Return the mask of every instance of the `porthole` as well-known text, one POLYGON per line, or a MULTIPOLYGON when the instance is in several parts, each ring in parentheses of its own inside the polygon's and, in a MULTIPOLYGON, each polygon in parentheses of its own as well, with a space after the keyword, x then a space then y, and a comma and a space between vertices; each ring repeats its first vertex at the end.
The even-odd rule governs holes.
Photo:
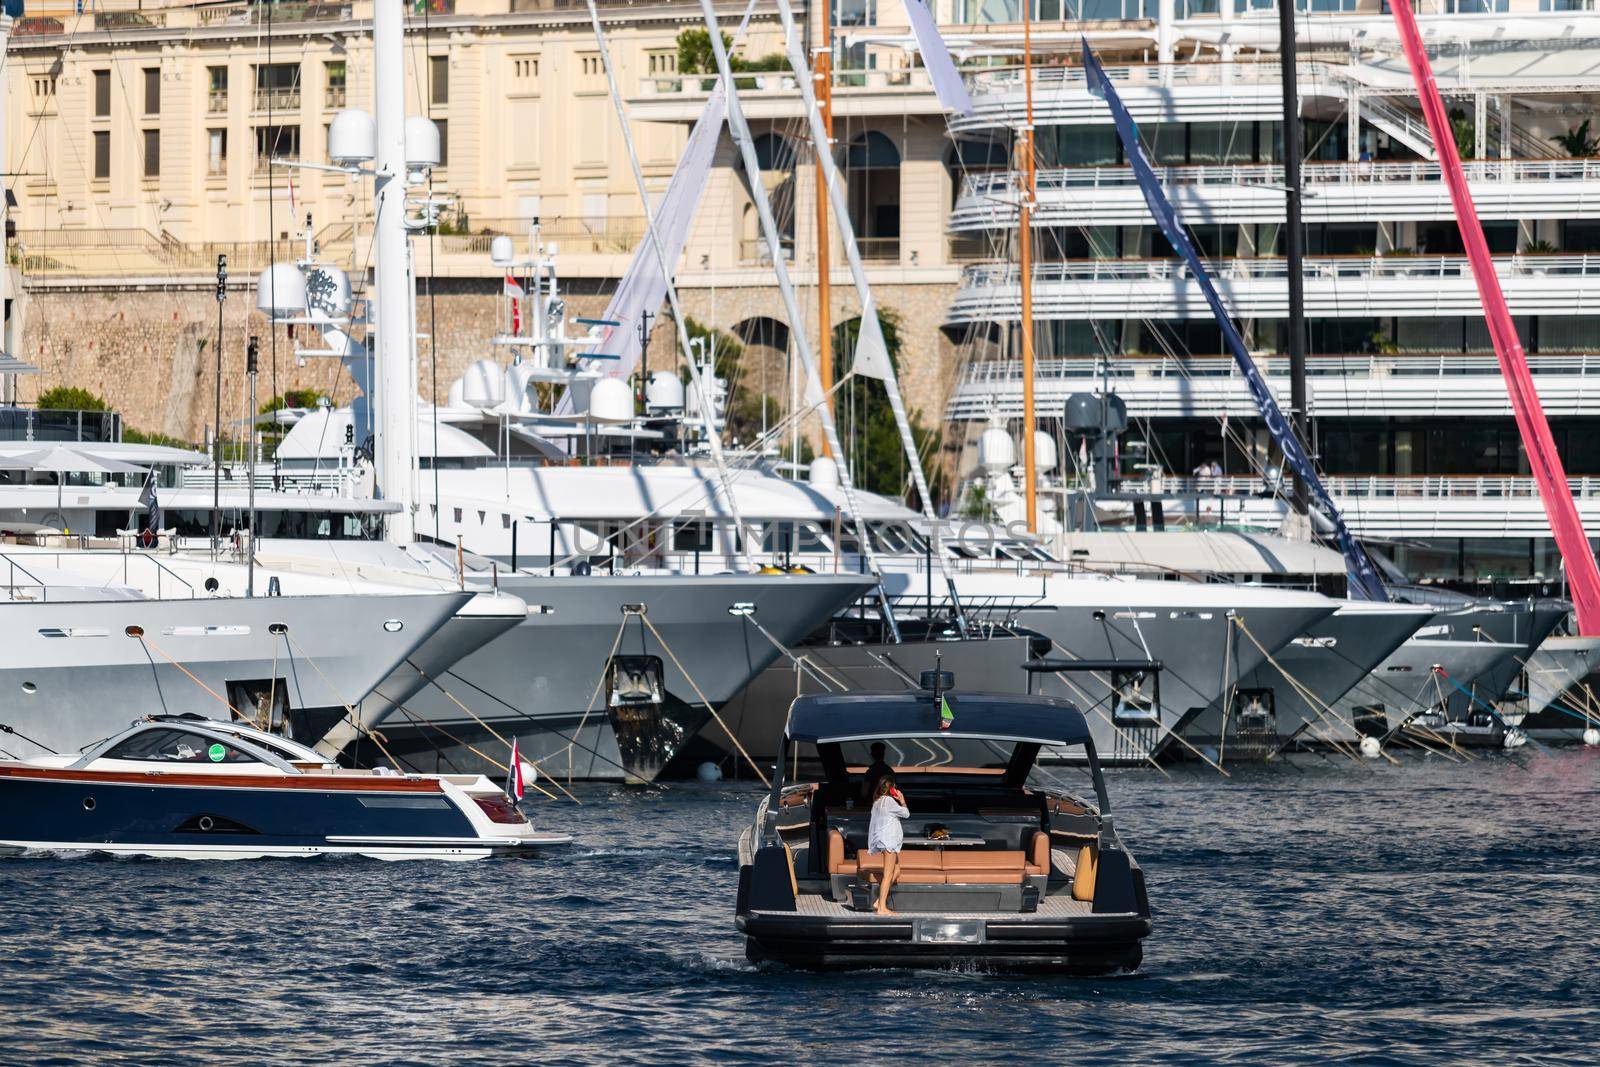
POLYGON ((21 684, 22 691, 26 694, 33 694, 37 692, 37 688, 36 684, 30 681, 26 681, 21 684))
POLYGON ((83 809, 87 812, 95 811, 96 801, 91 795, 90 797, 85 797, 82 802, 83 809))
POLYGON ((390 619, 383 622, 383 629, 388 632, 392 633, 399 632, 403 627, 403 621, 396 619, 390 619))
POLYGON ((202 816, 198 821, 199 829, 204 832, 210 832, 214 827, 214 820, 209 816, 202 816))

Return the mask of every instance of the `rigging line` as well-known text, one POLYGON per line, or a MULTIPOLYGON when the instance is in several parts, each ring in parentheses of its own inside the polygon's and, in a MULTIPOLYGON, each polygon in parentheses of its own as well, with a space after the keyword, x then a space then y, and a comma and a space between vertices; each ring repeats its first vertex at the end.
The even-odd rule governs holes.
MULTIPOLYGON (((268 262, 276 258, 277 234, 275 226, 276 174, 278 168, 269 162, 268 173, 268 262)), ((281 399, 278 377, 278 363, 277 326, 269 321, 270 374, 273 397, 281 399)), ((268 0, 266 21, 266 55, 268 70, 272 69, 273 13, 277 4, 268 0)), ((267 113, 268 127, 275 155, 279 136, 274 117, 274 91, 269 87, 267 113)), ((273 451, 273 487, 275 491, 281 488, 281 470, 277 447, 273 451)), ((257 456, 253 448, 247 452, 246 463, 247 474, 253 483, 257 456)), ((295 64, 295 85, 300 84, 300 66, 295 64)), ((270 285, 275 291, 277 275, 272 273, 270 285)), ((250 530, 253 553, 256 530, 250 530)), ((247 417, 253 421, 258 415, 252 410, 247 417)), ((251 441, 256 440, 252 432, 251 441)))
POLYGON ((50 754, 59 754, 53 749, 7 724, 0 723, 0 733, 12 735, 30 743, 50 754))
POLYGON ((576 733, 570 736, 555 727, 548 724, 464 677, 446 670, 446 675, 476 691, 503 707, 518 717, 525 719, 535 727, 568 741, 567 749, 560 750, 545 758, 552 759, 557 754, 575 747, 589 754, 592 758, 609 764, 626 774, 627 770, 622 764, 578 740, 576 733))
MULTIPOLYGON (((629 619, 629 613, 624 609, 621 621, 615 635, 610 651, 603 662, 600 673, 590 698, 565 750, 570 758, 572 746, 577 743, 576 739, 580 736, 600 694, 624 636, 629 619)), ((559 749, 552 753, 552 758, 563 750, 559 749)))
MULTIPOLYGON (((398 701, 389 701, 395 708, 403 713, 414 726, 419 728, 419 734, 426 737, 420 730, 423 726, 429 727, 510 775, 510 767, 453 734, 438 724, 422 718, 398 701)), ((554 794, 543 788, 535 781, 525 782, 551 800, 559 799, 554 794)), ((455 765, 430 738, 429 743, 439 757, 449 763, 454 769, 455 765)), ((374 690, 377 695, 382 696, 381 692, 374 690)), ((528 759, 537 765, 537 760, 528 759)))
MULTIPOLYGON (((438 773, 439 763, 447 764, 450 768, 450 773, 464 773, 444 752, 432 739, 424 736, 435 755, 436 760, 434 773, 438 773)), ((426 724, 415 716, 410 710, 397 702, 392 702, 394 707, 403 714, 412 725, 419 727, 426 724)), ((415 761, 407 759, 407 764, 411 769, 419 773, 429 773, 421 770, 415 761)), ((373 690, 374 694, 381 696, 378 690, 373 690)))
MULTIPOLYGON (((419 673, 427 682, 435 687, 453 704, 480 725, 509 750, 514 750, 514 746, 489 723, 475 713, 435 679, 417 667, 419 673)), ((488 756, 476 748, 461 741, 446 732, 451 738, 506 772, 510 774, 510 767, 506 764, 488 756)), ((527 756, 519 751, 519 755, 543 769, 539 760, 527 756)), ((551 781, 564 791, 568 792, 553 777, 551 781)), ((576 803, 577 799, 568 793, 569 798, 576 803)), ((431 723, 443 733, 443 728, 431 723)), ((401 705, 395 702, 397 707, 401 705)))
POLYGON ((347 719, 356 730, 372 738, 383 755, 388 758, 396 770, 400 771, 400 764, 388 749, 380 732, 362 723, 358 714, 350 702, 346 700, 323 671, 315 659, 308 655, 295 639, 286 626, 283 631, 283 636, 293 651, 306 660, 322 680, 329 692, 345 708, 345 715, 341 722, 347 719))
POLYGON ((752 613, 743 617, 752 625, 785 657, 795 666, 797 674, 803 672, 809 673, 828 690, 845 691, 850 688, 847 684, 815 665, 810 656, 798 656, 780 642, 755 619, 752 613))
POLYGON ((1275 669, 1307 703, 1317 714, 1319 718, 1327 722, 1335 729, 1341 728, 1346 724, 1339 718, 1333 708, 1325 702, 1311 689, 1300 681, 1277 661, 1248 628, 1241 617, 1237 620, 1239 629, 1262 654, 1267 663, 1275 669))
POLYGON ((165 659, 212 697, 227 707, 234 718, 241 720, 246 718, 227 699, 220 695, 181 663, 169 655, 145 635, 142 630, 133 635, 148 649, 152 649, 165 659))
POLYGON ((688 682, 701 702, 723 730, 765 786, 770 788, 771 782, 715 708, 706 698, 698 685, 646 614, 640 613, 638 617, 651 632, 671 659, 673 663, 688 682))

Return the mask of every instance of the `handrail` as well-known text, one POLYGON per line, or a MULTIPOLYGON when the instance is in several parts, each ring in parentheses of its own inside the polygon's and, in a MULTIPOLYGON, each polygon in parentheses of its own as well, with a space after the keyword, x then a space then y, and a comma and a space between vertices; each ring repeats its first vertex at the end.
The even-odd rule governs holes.
MULTIPOLYGON (((1130 379, 1166 379, 1241 378, 1235 358, 1225 353, 1191 353, 1178 356, 1161 353, 1134 353, 1111 355, 1108 367, 1102 367, 1103 356, 1067 356, 1037 360, 1035 376, 1041 380, 1109 377, 1123 381, 1130 379)), ((1469 353, 1418 350, 1386 353, 1328 353, 1307 356, 1307 373, 1309 377, 1370 378, 1466 376, 1500 377, 1499 363, 1493 352, 1469 353)), ((1582 376, 1600 373, 1600 355, 1593 352, 1529 354, 1527 358, 1535 375, 1582 376)), ((959 384, 988 386, 1020 380, 1020 361, 1004 359, 987 359, 970 362, 962 371, 959 384)), ((1269 378, 1289 374, 1288 356, 1256 353, 1255 361, 1269 378)))
MULTIPOLYGON (((1470 278, 1470 269, 1465 256, 1421 255, 1353 256, 1308 257, 1303 263, 1303 276, 1309 280, 1357 277, 1407 278, 1411 277, 1470 278)), ((1063 282, 1154 281, 1189 278, 1188 267, 1178 259, 1127 258, 1063 260, 1038 264, 1033 273, 1035 283, 1063 282)), ((1542 254, 1519 253, 1494 258, 1500 274, 1523 276, 1542 275, 1600 276, 1600 255, 1542 254)), ((1234 257, 1206 260, 1207 268, 1217 277, 1229 279, 1281 279, 1287 276, 1287 263, 1282 257, 1234 257)), ((1021 276, 1016 265, 1000 263, 970 265, 962 270, 961 288, 965 290, 1004 285, 1017 285, 1021 276)))
POLYGON ((9 554, 0 554, 0 559, 4 559, 8 568, 6 587, 8 597, 14 599, 17 587, 16 575, 18 571, 39 588, 39 600, 44 601, 48 599, 48 586, 34 574, 17 562, 9 554))
MULTIPOLYGON (((1440 165, 1432 161, 1322 162, 1304 164, 1302 180, 1307 187, 1347 184, 1418 184, 1439 183, 1439 194, 1444 195, 1440 165)), ((1462 165, 1470 182, 1600 181, 1600 159, 1530 159, 1465 160, 1462 165)), ((1155 171, 1163 185, 1280 186, 1286 180, 1281 164, 1221 163, 1156 166, 1155 171)), ((1040 198, 1071 190, 1108 187, 1138 189, 1131 167, 1124 166, 1084 166, 1041 169, 1035 177, 1040 198)), ((1017 174, 1011 171, 990 171, 965 176, 960 199, 1005 199, 1015 196, 1017 174)))
MULTIPOLYGON (((1460 475, 1323 475, 1323 482, 1334 497, 1361 498, 1494 499, 1498 498, 1533 499, 1539 496, 1536 481, 1528 476, 1460 475)), ((1159 480, 1159 488, 1152 491, 1171 496, 1253 496, 1263 492, 1263 482, 1259 476, 1184 477, 1163 474, 1159 480)), ((1600 498, 1600 476, 1571 476, 1566 480, 1575 498, 1600 498)))

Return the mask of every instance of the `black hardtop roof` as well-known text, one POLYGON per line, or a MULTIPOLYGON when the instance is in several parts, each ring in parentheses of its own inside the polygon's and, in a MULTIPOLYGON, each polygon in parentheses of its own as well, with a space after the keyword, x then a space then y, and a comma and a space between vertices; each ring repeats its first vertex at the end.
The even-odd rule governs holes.
POLYGON ((939 701, 927 689, 895 692, 824 694, 798 697, 792 705, 787 733, 790 740, 821 744, 845 741, 934 736, 1019 741, 1049 745, 1077 745, 1089 741, 1089 730, 1083 714, 1069 701, 1053 697, 973 692, 947 691, 954 717, 949 729, 940 729, 939 701))

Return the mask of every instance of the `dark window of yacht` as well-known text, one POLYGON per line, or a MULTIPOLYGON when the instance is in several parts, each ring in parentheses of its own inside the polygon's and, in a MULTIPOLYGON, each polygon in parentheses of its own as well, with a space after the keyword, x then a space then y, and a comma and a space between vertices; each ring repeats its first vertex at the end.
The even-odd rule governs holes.
POLYGON ((697 520, 676 520, 673 524, 673 550, 681 552, 693 552, 710 551, 712 547, 712 528, 710 523, 697 520))
POLYGON ((182 730, 148 730, 126 740, 115 746, 101 758, 153 762, 208 763, 235 763, 258 762, 255 758, 233 747, 200 734, 182 730))
POLYGON ((1600 252, 1600 221, 1586 220, 1561 220, 1560 225, 1559 251, 1567 253, 1593 253, 1600 252))

